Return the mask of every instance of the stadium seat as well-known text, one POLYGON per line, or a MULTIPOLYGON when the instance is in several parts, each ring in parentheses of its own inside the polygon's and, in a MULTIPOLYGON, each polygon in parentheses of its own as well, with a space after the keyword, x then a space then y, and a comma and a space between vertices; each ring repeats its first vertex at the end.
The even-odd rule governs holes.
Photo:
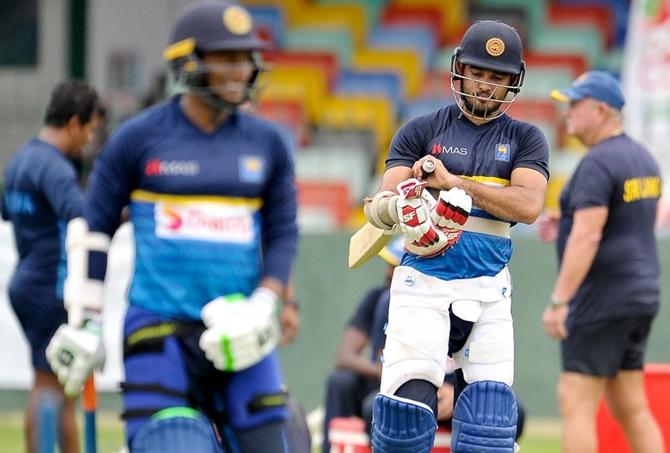
POLYGON ((391 50, 409 50, 414 52, 421 56, 421 62, 422 70, 426 71, 433 61, 437 48, 437 43, 435 35, 429 30, 420 25, 396 24, 391 25, 380 25, 370 33, 367 42, 367 47, 391 50))
POLYGON ((351 33, 347 27, 332 27, 330 26, 321 28, 311 27, 294 27, 287 30, 284 41, 285 48, 289 50, 304 51, 321 51, 330 52, 336 55, 339 63, 343 68, 350 64, 352 57, 354 45, 351 33))
POLYGON ((419 95, 419 97, 437 97, 439 98, 452 97, 451 90, 451 74, 449 70, 433 70, 425 74, 419 95))
POLYGON ((380 13, 387 1, 388 0, 318 0, 317 3, 322 4, 355 4, 362 5, 366 11, 368 29, 374 27, 378 22, 380 13))
POLYGON ((563 5, 576 5, 580 6, 584 5, 603 6, 610 9, 613 15, 615 24, 615 45, 618 47, 624 47, 628 22, 630 6, 631 1, 613 0, 555 0, 556 3, 563 5))
POLYGON ((275 47, 280 47, 282 46, 285 30, 285 22, 284 11, 280 6, 264 5, 259 5, 257 6, 251 6, 248 8, 254 22, 255 26, 268 31, 270 38, 275 47))
POLYGON ((298 179, 296 183, 297 187, 299 218, 311 223, 307 225, 300 224, 307 227, 311 226, 315 229, 330 230, 334 228, 343 229, 347 227, 348 219, 352 208, 351 197, 348 185, 344 182, 330 182, 319 180, 304 180, 298 179))
MULTIPOLYGON (((365 421, 357 417, 338 417, 331 420, 329 427, 329 440, 331 444, 331 453, 372 453, 369 437, 365 431, 365 421)), ((430 453, 449 453, 451 436, 449 431, 443 428, 439 427, 436 433, 434 445, 430 453)))
POLYGON ((369 71, 343 70, 340 75, 335 91, 342 94, 371 95, 387 97, 391 101, 394 117, 401 106, 403 96, 401 78, 396 73, 389 71, 385 72, 369 71))
POLYGON ((559 53, 548 53, 533 51, 528 51, 523 54, 527 67, 527 71, 532 71, 538 68, 555 68, 559 70, 563 70, 569 68, 573 77, 575 78, 584 73, 588 67, 585 56, 581 53, 576 53, 572 54, 563 52, 559 53))
POLYGON ((593 25, 556 25, 541 27, 539 31, 530 36, 530 50, 551 53, 566 53, 570 54, 581 53, 586 57, 588 68, 599 67, 604 50, 604 43, 601 35, 598 29, 593 25))
POLYGON ((548 0, 478 0, 478 5, 500 8, 520 8, 524 9, 526 13, 528 35, 527 40, 532 46, 533 42, 533 36, 540 32, 545 26, 545 21, 547 14, 547 8, 548 0))
POLYGON ((401 122, 403 123, 415 118, 438 110, 446 106, 455 102, 454 98, 449 93, 448 97, 444 96, 440 97, 432 96, 423 97, 410 101, 405 104, 401 113, 401 122))
POLYGON ((312 145, 302 149, 296 155, 296 177, 301 180, 318 180, 332 182, 345 182, 349 188, 352 203, 362 200, 369 192, 368 182, 373 169, 374 163, 370 153, 365 149, 353 147, 323 146, 312 145))
POLYGON ((275 99, 266 99, 258 104, 256 110, 260 116, 276 123, 283 127, 290 132, 295 145, 302 147, 309 143, 309 129, 303 103, 297 100, 283 99, 285 100, 275 99))
POLYGON ((387 98, 379 96, 367 96, 336 94, 327 98, 324 105, 319 126, 334 129, 366 129, 373 132, 376 151, 381 154, 385 152, 394 131, 395 121, 392 106, 387 98))
MULTIPOLYGON (((646 364, 644 372, 645 386, 647 397, 652 413, 661 429, 665 445, 670 447, 670 364, 646 364)), ((597 417, 598 447, 600 453, 630 453, 623 432, 610 414, 604 401, 601 402, 597 417)))
POLYGON ((260 101, 271 100, 296 100, 304 103, 308 120, 313 123, 318 123, 323 107, 323 101, 328 91, 327 81, 321 70, 310 67, 275 67, 272 71, 263 73, 259 81, 261 88, 260 101))
POLYGON ((601 35, 606 46, 609 47, 613 45, 615 40, 615 24, 613 14, 611 9, 603 5, 576 4, 574 5, 551 3, 548 9, 548 23, 552 25, 561 25, 580 24, 595 25, 601 35))
POLYGON ((366 10, 362 5, 350 3, 339 3, 337 4, 309 4, 305 5, 294 13, 289 19, 289 23, 292 27, 301 26, 306 26, 320 28, 338 27, 350 29, 352 35, 354 44, 357 45, 363 42, 367 33, 367 25, 366 10))
POLYGON ((416 25, 422 27, 431 32, 436 37, 438 45, 441 47, 447 43, 447 36, 446 29, 442 24, 447 20, 443 18, 444 10, 438 6, 433 5, 389 4, 382 12, 380 19, 380 25, 416 25))
POLYGON ((270 64, 270 71, 274 65, 285 67, 297 66, 298 67, 309 67, 317 69, 323 72, 323 76, 327 79, 329 91, 333 89, 337 80, 339 71, 337 59, 336 55, 330 52, 308 51, 303 51, 295 50, 291 51, 283 50, 275 50, 277 51, 264 52, 263 57, 264 61, 270 64))
POLYGON ((352 59, 352 68, 364 71, 392 71, 401 76, 404 98, 411 98, 416 96, 419 92, 423 74, 421 68, 421 64, 419 55, 411 51, 403 50, 384 50, 365 48, 355 52, 352 59))
POLYGON ((255 6, 275 6, 283 9, 285 16, 287 20, 291 18, 296 12, 304 8, 305 6, 311 0, 242 0, 241 3, 248 7, 255 6))
POLYGON ((451 0, 447 1, 443 0, 392 0, 392 5, 413 6, 430 6, 439 8, 442 12, 442 27, 445 31, 446 35, 446 42, 454 43, 458 41, 467 27, 467 0, 451 0))

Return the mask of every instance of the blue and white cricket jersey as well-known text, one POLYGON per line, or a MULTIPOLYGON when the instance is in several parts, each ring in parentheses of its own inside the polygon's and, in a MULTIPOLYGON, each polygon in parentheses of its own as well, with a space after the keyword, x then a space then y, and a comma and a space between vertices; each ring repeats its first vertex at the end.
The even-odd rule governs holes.
POLYGON ((262 277, 270 276, 286 283, 296 250, 297 237, 294 171, 289 149, 276 128, 269 123, 250 114, 239 112, 232 115, 213 133, 207 134, 195 126, 183 113, 177 97, 147 110, 124 124, 113 134, 95 165, 85 215, 91 230, 112 235, 118 226, 122 208, 128 204, 135 237, 136 253, 134 274, 129 292, 129 303, 163 316, 187 320, 200 319, 200 308, 215 297, 235 293, 250 294, 262 277))
MULTIPOLYGON (((401 166, 410 167, 423 156, 431 155, 440 160, 450 172, 459 176, 496 187, 509 186, 512 172, 515 168, 529 168, 537 171, 548 178, 548 145, 541 131, 533 125, 513 119, 505 114, 498 118, 478 126, 473 123, 462 114, 457 105, 453 104, 433 113, 413 119, 401 127, 394 137, 386 161, 386 169, 401 166)), ((513 248, 509 238, 474 232, 463 231, 459 241, 444 254, 429 259, 406 253, 401 264, 413 267, 425 274, 447 280, 497 275, 511 259, 513 248)), ((473 205, 471 216, 504 222, 473 205)))
POLYGON ((5 190, 2 197, 2 218, 12 222, 14 234, 19 260, 10 285, 11 290, 30 295, 45 294, 58 299, 62 299, 62 286, 65 275, 66 267, 64 248, 64 240, 67 223, 72 219, 81 215, 84 199, 73 164, 56 147, 36 138, 31 140, 18 150, 11 160, 5 172, 5 190))

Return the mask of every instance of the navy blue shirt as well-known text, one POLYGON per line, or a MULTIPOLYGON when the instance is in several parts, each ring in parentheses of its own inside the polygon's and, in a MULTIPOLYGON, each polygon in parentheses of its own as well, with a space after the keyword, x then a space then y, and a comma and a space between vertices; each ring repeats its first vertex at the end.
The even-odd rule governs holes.
POLYGON ((183 113, 177 97, 146 110, 119 127, 108 141, 93 170, 85 213, 90 229, 112 235, 118 226, 122 208, 129 204, 134 233, 136 255, 134 272, 128 302, 162 316, 188 320, 199 319, 202 306, 216 297, 235 293, 250 294, 264 276, 287 282, 297 245, 296 198, 293 161, 288 146, 275 126, 250 114, 239 112, 232 115, 215 131, 209 134, 196 127, 183 113))
POLYGON ((605 140, 595 145, 583 158, 563 190, 560 199, 561 215, 557 245, 560 261, 563 255, 567 239, 571 230, 575 211, 592 207, 607 207, 609 211, 602 238, 593 263, 584 281, 571 303, 567 325, 573 325, 598 320, 657 313, 659 303, 659 277, 660 273, 654 228, 657 204, 661 190, 660 170, 652 155, 643 147, 623 134, 605 140))
MULTIPOLYGON (((509 186, 512 172, 515 168, 528 168, 537 171, 548 179, 548 147, 545 137, 536 126, 513 119, 505 114, 482 125, 476 125, 463 115, 455 103, 428 115, 413 119, 401 127, 394 137, 386 161, 386 169, 398 166, 412 167, 415 162, 426 155, 432 155, 440 160, 451 173, 472 180, 496 187, 509 186)), ((457 244, 441 255, 430 258, 423 258, 406 253, 402 261, 403 265, 413 267, 425 274, 446 280, 497 275, 512 257, 512 244, 510 239, 486 234, 465 231, 457 244)), ((507 222, 502 219, 498 219, 474 205, 470 216, 507 222)))
POLYGON ((368 336, 371 350, 371 359, 374 363, 379 360, 385 343, 385 336, 384 329, 387 322, 390 292, 387 285, 374 288, 368 291, 354 313, 347 326, 354 328, 359 331, 368 336))
POLYGON ((11 290, 30 295, 35 294, 43 294, 62 299, 62 284, 65 276, 66 264, 64 249, 64 239, 67 223, 72 219, 81 215, 84 199, 74 167, 64 154, 52 145, 38 139, 32 139, 16 152, 5 171, 5 191, 2 198, 2 218, 12 222, 14 235, 19 258, 10 286, 11 290))

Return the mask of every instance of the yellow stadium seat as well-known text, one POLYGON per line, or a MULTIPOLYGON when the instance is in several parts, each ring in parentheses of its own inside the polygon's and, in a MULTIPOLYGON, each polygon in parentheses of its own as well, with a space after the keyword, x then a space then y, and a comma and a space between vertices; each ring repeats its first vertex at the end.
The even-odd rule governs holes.
POLYGON ((443 12, 442 16, 444 21, 443 25, 447 31, 447 37, 452 42, 458 40, 468 24, 468 20, 467 16, 468 6, 466 0, 393 0, 392 3, 400 5, 413 6, 429 5, 435 7, 439 7, 443 12))
POLYGON ((303 103, 309 120, 313 123, 318 123, 320 114, 323 109, 323 101, 328 91, 328 81, 323 72, 319 68, 309 67, 282 66, 278 65, 268 72, 262 74, 259 83, 261 89, 260 100, 298 100, 303 103))
POLYGON ((351 30, 356 45, 360 45, 364 40, 367 34, 367 11, 363 5, 355 4, 309 4, 295 11, 289 18, 289 24, 291 27, 302 26, 333 28, 334 27, 345 27, 351 30))
POLYGON ((420 92, 421 84, 423 77, 423 73, 420 56, 412 51, 406 50, 366 49, 362 49, 354 53, 351 66, 355 69, 364 71, 369 70, 379 71, 378 70, 392 71, 396 73, 401 77, 403 85, 403 94, 405 98, 413 98, 420 92))
POLYGON ((334 95, 327 98, 324 103, 320 124, 322 126, 337 129, 367 129, 373 132, 377 151, 386 150, 391 138, 395 124, 393 116, 393 109, 389 100, 383 97, 348 95, 334 95))
POLYGON ((309 0, 242 0, 241 4, 248 6, 260 6, 271 5, 280 7, 284 9, 286 16, 289 20, 295 16, 296 12, 304 8, 309 2, 309 0))

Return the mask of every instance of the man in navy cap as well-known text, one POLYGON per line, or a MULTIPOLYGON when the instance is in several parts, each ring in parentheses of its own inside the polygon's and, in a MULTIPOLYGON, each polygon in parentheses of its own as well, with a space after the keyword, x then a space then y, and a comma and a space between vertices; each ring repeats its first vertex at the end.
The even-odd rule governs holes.
POLYGON ((569 87, 552 91, 551 98, 567 103, 565 118, 568 131, 590 147, 560 196, 561 219, 545 220, 542 238, 546 240, 556 238, 560 265, 559 274, 543 317, 544 328, 551 337, 561 341, 562 371, 558 386, 559 407, 564 421, 563 450, 571 452, 594 452, 598 451, 595 422, 598 405, 604 391, 610 411, 622 426, 632 452, 664 452, 660 430, 649 410, 643 386, 644 353, 652 322, 659 305, 659 265, 654 230, 657 203, 661 192, 660 168, 650 153, 623 132, 621 111, 625 101, 619 82, 607 72, 591 71, 579 77, 569 87))

